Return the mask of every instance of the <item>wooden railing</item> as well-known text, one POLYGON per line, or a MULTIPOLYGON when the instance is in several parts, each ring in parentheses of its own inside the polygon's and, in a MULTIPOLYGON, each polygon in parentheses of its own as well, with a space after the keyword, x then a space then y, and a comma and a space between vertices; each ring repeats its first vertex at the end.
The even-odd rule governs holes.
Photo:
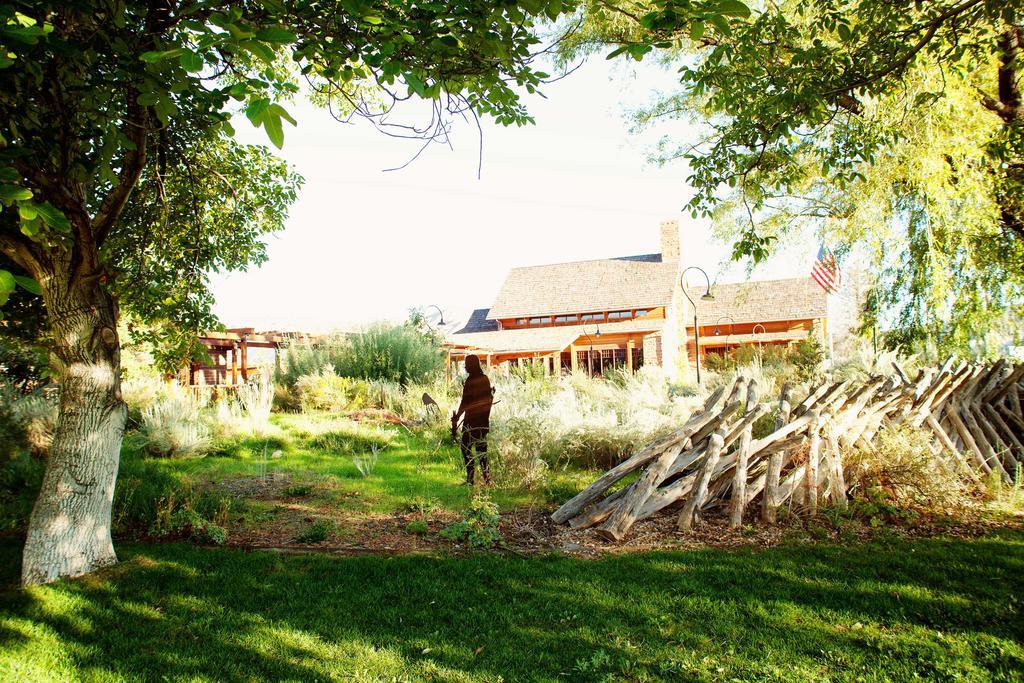
POLYGON ((931 455, 942 467, 954 468, 975 481, 991 475, 1009 482, 1020 476, 1019 464, 1024 460, 1024 414, 1020 410, 1024 364, 1013 365, 1003 359, 987 366, 949 360, 940 367, 921 370, 913 380, 894 362, 892 377, 877 376, 860 383, 834 382, 812 387, 807 397, 795 407, 791 405, 792 386, 784 385, 775 410, 774 430, 755 440, 751 431, 755 421, 774 410, 772 406, 759 402, 756 382, 738 376, 731 385, 718 388, 683 426, 644 448, 604 474, 553 513, 552 520, 578 528, 596 527, 600 534, 612 540, 622 540, 633 524, 671 505, 681 504, 678 527, 687 531, 701 511, 718 502, 727 501, 730 525, 739 527, 746 511, 754 504, 763 522, 774 523, 779 506, 793 500, 807 516, 816 515, 820 504, 845 507, 847 499, 843 454, 855 446, 870 449, 879 430, 902 424, 928 431, 931 455), (606 493, 616 483, 637 470, 643 470, 634 482, 611 494, 606 493))

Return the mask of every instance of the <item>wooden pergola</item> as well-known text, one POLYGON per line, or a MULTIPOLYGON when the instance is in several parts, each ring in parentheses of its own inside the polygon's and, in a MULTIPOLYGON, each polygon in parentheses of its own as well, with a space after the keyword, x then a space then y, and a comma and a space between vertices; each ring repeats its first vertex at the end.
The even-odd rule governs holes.
POLYGON ((188 385, 198 384, 197 378, 202 372, 203 384, 219 386, 230 386, 248 382, 252 368, 249 362, 249 350, 255 348, 274 349, 274 363, 276 368, 280 369, 280 347, 301 339, 311 339, 311 335, 294 332, 256 332, 254 328, 233 328, 223 331, 210 331, 199 334, 198 340, 205 347, 213 362, 210 366, 199 363, 191 363, 188 369, 188 385))

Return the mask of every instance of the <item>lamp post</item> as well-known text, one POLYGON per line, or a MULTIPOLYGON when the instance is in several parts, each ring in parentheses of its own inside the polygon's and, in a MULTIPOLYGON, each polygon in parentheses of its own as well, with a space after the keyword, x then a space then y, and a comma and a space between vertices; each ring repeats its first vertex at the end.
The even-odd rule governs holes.
POLYGON ((703 274, 707 284, 707 288, 705 294, 701 296, 701 300, 710 301, 714 299, 711 290, 711 285, 709 276, 702 268, 695 266, 690 266, 682 271, 680 278, 680 283, 684 294, 690 303, 694 313, 695 347, 697 384, 701 385, 700 360, 700 334, 696 304, 687 292, 685 282, 685 273, 692 269, 697 270, 703 274))
POLYGON ((728 319, 730 326, 729 332, 726 336, 725 350, 725 354, 728 355, 729 349, 729 341, 734 328, 734 319, 730 316, 720 316, 716 322, 716 326, 714 332, 715 335, 720 335, 719 324, 722 320, 728 319))
POLYGON ((431 304, 425 307, 426 309, 432 308, 436 310, 439 314, 439 319, 437 323, 438 326, 443 326, 446 324, 443 317, 443 311, 439 306, 431 304))
MULTIPOLYGON (((583 333, 587 338, 589 343, 588 362, 588 372, 589 376, 593 377, 593 340, 586 331, 586 326, 582 324, 581 328, 583 333)), ((599 325, 596 325, 595 336, 600 339, 601 333, 599 325)))
MULTIPOLYGON (((752 334, 756 339, 757 332, 757 328, 760 327, 762 334, 766 333, 766 327, 762 324, 759 323, 754 325, 752 329, 752 334)), ((761 350, 761 342, 758 338, 758 345, 759 353, 761 350)))

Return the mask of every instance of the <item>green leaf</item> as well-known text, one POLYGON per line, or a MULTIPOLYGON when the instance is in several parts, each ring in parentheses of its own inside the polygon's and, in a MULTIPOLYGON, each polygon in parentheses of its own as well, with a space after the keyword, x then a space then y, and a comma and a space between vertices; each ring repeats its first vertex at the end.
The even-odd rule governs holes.
POLYGON ((296 126, 297 122, 281 105, 274 103, 269 106, 267 110, 268 113, 272 113, 276 116, 285 120, 286 120, 294 126, 296 126))
POLYGON ((0 269, 0 293, 5 295, 13 291, 16 285, 16 281, 13 274, 6 270, 0 269))
POLYGON ((174 49, 159 51, 151 51, 143 52, 140 56, 141 60, 147 63, 155 63, 162 60, 178 56, 183 52, 183 48, 174 48, 174 49))
POLYGON ((34 205, 40 217, 45 224, 54 229, 63 232, 70 232, 71 228, 71 224, 64 214, 58 209, 48 202, 34 205))
POLYGON ((268 64, 273 64, 275 56, 273 49, 269 47, 265 44, 254 40, 243 40, 238 45, 268 64))
POLYGON ((837 28, 838 34, 840 38, 843 42, 849 42, 852 38, 852 32, 850 28, 847 24, 839 24, 837 28))
POLYGON ((720 0, 717 4, 714 9, 718 13, 725 16, 743 18, 748 18, 751 14, 749 7, 739 0, 720 0))
POLYGON ((609 53, 606 57, 607 60, 613 59, 618 56, 624 53, 628 48, 628 46, 621 46, 609 53))
POLYGON ((189 72, 200 72, 204 65, 204 61, 201 56, 190 50, 184 50, 180 57, 180 61, 182 68, 189 72))
POLYGON ((297 36, 293 33, 281 27, 274 26, 261 29, 255 33, 256 40, 273 43, 292 43, 297 41, 297 36))
POLYGON ((31 199, 33 195, 31 191, 26 188, 13 185, 2 185, 0 188, 0 202, 6 204, 10 204, 16 201, 25 201, 31 199))
POLYGON ((249 103, 245 109, 245 113, 248 119, 255 125, 260 125, 262 121, 265 110, 269 107, 270 103, 267 98, 260 98, 249 103))
POLYGON ((703 21, 693 21, 690 26, 689 36, 692 41, 699 41, 704 35, 706 26, 703 21))
POLYGON ((18 207, 20 218, 26 220, 33 220, 37 218, 38 214, 37 208, 33 204, 27 203, 21 203, 18 207))
POLYGON ((275 147, 279 149, 283 148, 284 134, 280 116, 274 115, 268 110, 263 117, 263 126, 267 133, 268 137, 275 147))
POLYGON ((24 289, 29 292, 36 295, 42 295, 42 289, 39 283, 35 280, 26 276, 13 276, 16 283, 24 289))
POLYGON ((414 73, 406 73, 404 77, 407 84, 415 93, 421 97, 424 97, 426 93, 426 84, 414 73))
POLYGON ((721 15, 710 15, 708 19, 724 36, 732 36, 732 31, 726 18, 721 15))
POLYGON ((363 22, 373 25, 378 25, 382 24, 383 20, 380 16, 372 15, 368 15, 363 17, 363 22))

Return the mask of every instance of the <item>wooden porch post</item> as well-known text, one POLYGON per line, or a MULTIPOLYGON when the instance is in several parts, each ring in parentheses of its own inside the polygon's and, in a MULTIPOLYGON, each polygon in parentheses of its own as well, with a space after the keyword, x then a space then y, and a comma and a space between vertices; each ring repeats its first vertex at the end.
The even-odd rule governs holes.
POLYGON ((552 376, 556 378, 560 376, 561 372, 561 352, 557 352, 551 357, 552 365, 552 376))
POLYGON ((237 343, 233 343, 231 350, 231 385, 238 385, 238 359, 239 347, 237 343))
POLYGON ((578 358, 576 346, 573 343, 570 347, 570 361, 571 371, 575 374, 578 370, 578 358))
POLYGON ((627 369, 631 374, 634 370, 633 363, 633 353, 635 344, 632 336, 627 338, 626 353, 626 365, 627 369))
POLYGON ((241 369, 242 379, 244 383, 248 382, 247 346, 247 339, 243 336, 240 343, 241 353, 241 369))

